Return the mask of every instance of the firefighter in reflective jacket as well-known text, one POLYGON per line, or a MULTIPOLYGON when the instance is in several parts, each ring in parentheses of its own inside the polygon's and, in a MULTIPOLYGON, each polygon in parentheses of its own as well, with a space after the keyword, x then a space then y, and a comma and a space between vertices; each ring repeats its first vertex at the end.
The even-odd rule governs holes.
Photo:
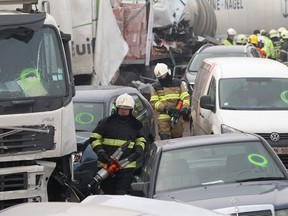
POLYGON ((229 28, 227 31, 227 38, 220 44, 223 45, 236 45, 236 42, 234 40, 235 34, 236 36, 236 32, 233 28, 229 28))
POLYGON ((143 127, 142 123, 133 116, 132 113, 135 103, 134 98, 126 93, 119 96, 116 100, 116 112, 110 116, 102 119, 93 131, 90 137, 90 145, 98 157, 98 167, 102 167, 103 163, 109 166, 110 160, 110 156, 122 145, 127 141, 131 141, 128 147, 120 158, 119 160, 121 160, 134 155, 131 163, 119 170, 112 176, 110 176, 101 183, 100 186, 104 193, 104 194, 117 195, 130 194, 131 184, 133 180, 133 175, 136 168, 136 161, 138 162, 143 160, 143 158, 146 141, 143 135, 142 129, 143 127))
POLYGON ((189 95, 186 83, 178 79, 172 79, 171 72, 167 65, 162 63, 158 63, 155 67, 154 72, 156 77, 158 81, 152 84, 152 90, 150 102, 154 109, 158 111, 158 133, 161 140, 182 137, 184 129, 184 121, 182 115, 178 120, 174 127, 171 127, 171 117, 176 108, 177 103, 180 99, 183 104, 181 110, 181 114, 185 115, 189 114, 190 102, 190 95, 189 95))

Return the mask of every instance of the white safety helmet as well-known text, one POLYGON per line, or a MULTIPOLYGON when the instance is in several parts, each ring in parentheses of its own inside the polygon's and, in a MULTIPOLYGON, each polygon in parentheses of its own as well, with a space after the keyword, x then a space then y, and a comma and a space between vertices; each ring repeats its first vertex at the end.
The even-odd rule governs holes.
POLYGON ((247 44, 248 40, 247 36, 244 35, 244 34, 240 34, 237 36, 236 43, 239 44, 243 44, 243 45, 247 44))
POLYGON ((232 28, 229 28, 227 31, 227 35, 230 36, 235 36, 236 35, 236 31, 232 28))
POLYGON ((288 30, 284 30, 281 34, 281 37, 284 39, 288 39, 288 30))
POLYGON ((135 102, 133 98, 133 97, 126 93, 125 93, 121 95, 116 99, 116 106, 117 108, 130 109, 134 109, 135 102))
POLYGON ((167 74, 167 73, 170 74, 171 74, 171 72, 167 65, 163 63, 157 63, 154 69, 154 73, 156 77, 157 78, 158 78, 167 74))
POLYGON ((266 29, 261 29, 260 31, 260 35, 265 36, 267 36, 267 32, 266 29))
POLYGON ((269 32, 269 37, 271 38, 275 37, 279 37, 278 31, 275 29, 271 29, 269 32))
POLYGON ((277 30, 279 34, 280 36, 282 32, 286 30, 286 28, 284 27, 279 27, 281 28, 277 28, 279 29, 277 30))

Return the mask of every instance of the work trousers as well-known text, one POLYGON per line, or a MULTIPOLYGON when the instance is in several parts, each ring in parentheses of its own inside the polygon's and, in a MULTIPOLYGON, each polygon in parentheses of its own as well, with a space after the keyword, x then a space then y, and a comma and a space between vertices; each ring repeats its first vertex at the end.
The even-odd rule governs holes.
POLYGON ((183 136, 184 128, 184 121, 182 116, 181 116, 178 121, 174 126, 173 128, 171 125, 171 121, 169 120, 158 120, 158 133, 161 139, 178 138, 183 136))
POLYGON ((103 190, 104 194, 115 195, 119 195, 130 194, 131 192, 131 184, 133 181, 133 173, 134 169, 126 168, 128 169, 122 169, 115 173, 115 175, 111 175, 100 184, 101 189, 103 190))

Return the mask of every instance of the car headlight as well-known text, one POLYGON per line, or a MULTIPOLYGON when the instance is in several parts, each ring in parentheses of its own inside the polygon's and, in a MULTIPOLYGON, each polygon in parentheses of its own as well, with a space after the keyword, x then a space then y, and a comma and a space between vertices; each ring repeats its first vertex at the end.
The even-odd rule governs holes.
POLYGON ((288 216, 288 209, 283 209, 285 210, 276 210, 275 212, 275 216, 288 216))
POLYGON ((221 132, 222 134, 227 133, 238 133, 242 132, 232 127, 222 124, 221 127, 221 132))

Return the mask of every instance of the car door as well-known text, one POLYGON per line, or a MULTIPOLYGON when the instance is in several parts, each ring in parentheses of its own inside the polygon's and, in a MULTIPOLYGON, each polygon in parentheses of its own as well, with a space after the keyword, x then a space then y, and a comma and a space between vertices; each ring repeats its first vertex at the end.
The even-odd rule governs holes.
MULTIPOLYGON (((213 111, 206 109, 200 108, 199 118, 200 132, 202 134, 213 134, 212 128, 212 124, 215 118, 215 114, 213 111)), ((208 87, 207 94, 211 98, 211 102, 216 108, 216 81, 214 77, 213 75, 208 83, 208 87)))
POLYGON ((198 72, 196 78, 195 83, 195 87, 192 96, 192 100, 191 104, 192 108, 191 109, 192 123, 191 134, 194 135, 198 135, 203 134, 202 129, 201 122, 202 122, 200 103, 200 97, 206 92, 207 84, 209 77, 210 73, 205 68, 201 67, 198 72))

